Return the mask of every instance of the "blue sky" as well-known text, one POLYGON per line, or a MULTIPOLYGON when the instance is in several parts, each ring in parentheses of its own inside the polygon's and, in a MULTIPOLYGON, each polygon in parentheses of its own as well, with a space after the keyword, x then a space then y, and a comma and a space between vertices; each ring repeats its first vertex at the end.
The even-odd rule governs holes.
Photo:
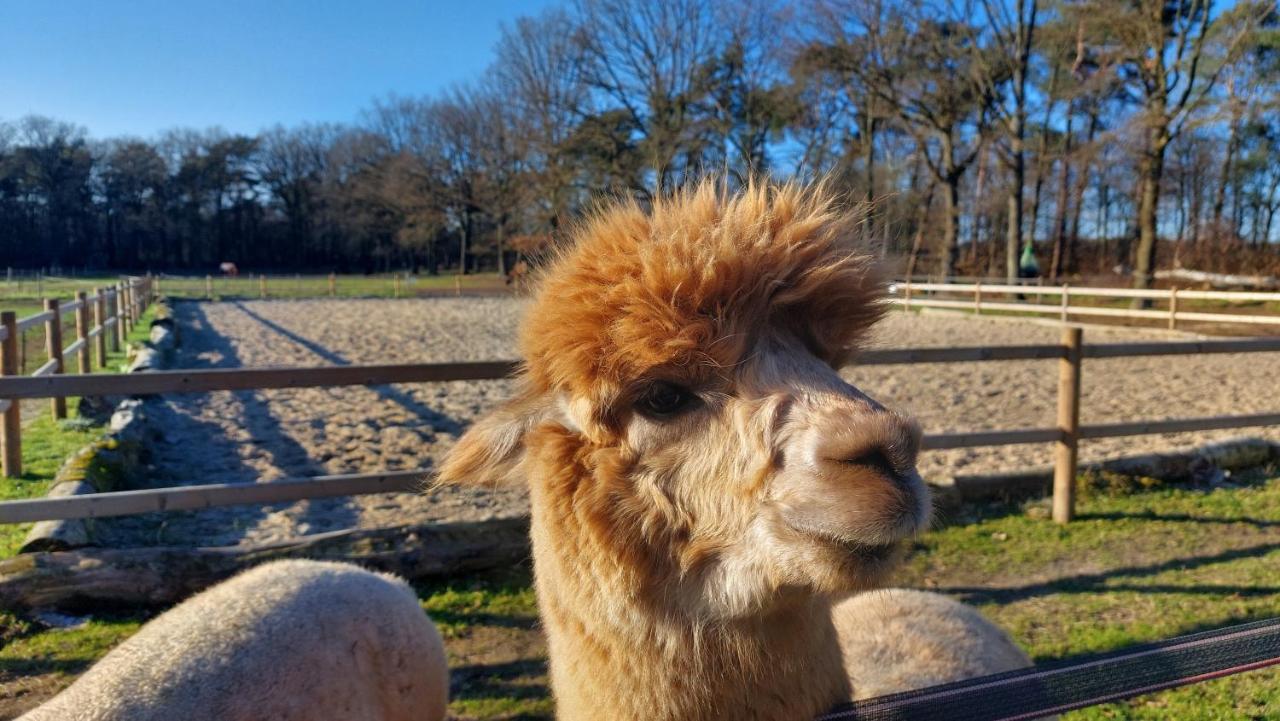
POLYGON ((551 4, 551 0, 466 0, 459 2, 416 0, 0 0, 0 121, 35 113, 83 125, 97 138, 119 135, 150 136, 169 127, 219 127, 249 134, 278 122, 288 125, 309 121, 351 121, 376 97, 430 93, 476 76, 489 64, 501 24, 551 4))

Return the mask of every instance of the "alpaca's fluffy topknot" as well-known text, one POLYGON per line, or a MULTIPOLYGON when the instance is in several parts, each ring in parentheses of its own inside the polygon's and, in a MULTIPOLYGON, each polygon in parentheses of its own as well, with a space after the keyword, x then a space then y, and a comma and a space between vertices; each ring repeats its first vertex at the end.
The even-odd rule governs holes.
POLYGON ((884 286, 872 257, 854 245, 856 215, 838 210, 832 195, 824 186, 753 184, 731 195, 710 181, 655 201, 649 211, 630 201, 600 210, 577 230, 573 244, 549 266, 525 321, 521 344, 533 388, 542 391, 558 388, 605 403, 629 383, 650 373, 677 374, 694 382, 741 362, 763 328, 785 328, 831 364, 843 363, 867 330, 882 314, 884 286))

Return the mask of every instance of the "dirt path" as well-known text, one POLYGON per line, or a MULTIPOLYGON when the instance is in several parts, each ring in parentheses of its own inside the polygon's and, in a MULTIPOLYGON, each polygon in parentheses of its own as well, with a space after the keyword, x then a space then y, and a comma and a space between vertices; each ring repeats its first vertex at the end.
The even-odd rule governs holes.
MULTIPOLYGON (((157 415, 152 474, 155 485, 238 482, 324 474, 428 467, 448 450, 461 430, 508 395, 507 382, 489 381, 387 386, 216 393, 169 397, 157 415)), ((259 301, 179 304, 177 311, 182 330, 181 366, 196 368, 511 359, 521 301, 507 298, 453 299, 259 301)), ((386 526, 448 518, 482 518, 521 511, 525 501, 519 491, 449 489, 422 495, 392 494, 120 519, 99 524, 106 537, 121 545, 188 543, 212 545, 259 542, 356 526, 386 526)), ((1083 422, 1099 422, 1274 411, 1278 400, 1272 379, 1280 378, 1280 353, 1088 361, 1084 373, 1083 422)), ((1056 364, 1051 361, 1008 362, 850 368, 845 375, 882 402, 914 412, 929 432, 1052 426, 1056 400, 1056 364)), ((878 329, 877 344, 888 348, 1053 343, 1060 337, 1057 327, 1020 322, 895 313, 878 329)), ((927 479, 955 474, 1018 469, 1051 463, 1050 446, 1030 445, 926 453, 920 467, 927 479)), ((1085 460, 1176 448, 1242 434, 1224 431, 1092 441, 1082 447, 1085 460)), ((1136 329, 1089 329, 1085 342, 1102 343, 1164 336, 1136 329)), ((1280 429, 1253 429, 1246 433, 1280 439, 1280 429)))

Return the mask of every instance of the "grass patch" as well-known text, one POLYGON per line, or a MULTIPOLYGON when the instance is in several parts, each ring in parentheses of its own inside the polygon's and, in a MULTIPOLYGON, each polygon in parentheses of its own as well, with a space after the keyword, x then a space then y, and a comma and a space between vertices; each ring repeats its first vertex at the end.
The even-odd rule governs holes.
POLYGON ((417 586, 423 607, 437 625, 445 639, 451 672, 450 711, 458 719, 550 719, 554 712, 547 680, 545 643, 538 628, 536 602, 528 566, 519 566, 462 579, 417 586))
MULTIPOLYGON (((1081 500, 1079 521, 1063 528, 1044 521, 1045 502, 980 508, 957 520, 963 522, 929 534, 917 545, 902 579, 908 585, 935 588, 973 604, 1009 631, 1038 660, 1069 658, 1247 621, 1280 616, 1280 479, 1275 467, 1238 476, 1232 485, 1203 489, 1178 486, 1120 495, 1095 494, 1081 500)), ((1267 669, 1122 703, 1090 708, 1065 716, 1070 719, 1186 719, 1273 718, 1280 710, 1280 702, 1273 701, 1280 671, 1267 669)))
MULTIPOLYGON (((0 478, 0 500, 12 500, 37 497, 43 495, 66 458, 102 435, 102 428, 96 425, 65 421, 54 421, 47 413, 24 426, 22 433, 23 474, 18 478, 0 478)), ((15 554, 33 524, 0 524, 0 558, 8 558, 15 554)))
POLYGON ((117 614, 94 617, 79 627, 63 629, 46 629, 33 622, 10 617, 6 618, 7 642, 0 650, 0 672, 6 675, 67 674, 77 674, 84 671, 95 661, 140 628, 146 617, 141 614, 117 614))
MULTIPOLYGON (((436 294, 454 291, 471 292, 483 291, 502 292, 507 290, 504 277, 494 273, 477 273, 460 276, 453 274, 407 276, 401 272, 398 285, 393 274, 336 276, 332 295, 341 298, 377 298, 410 297, 420 294, 436 294)), ((329 297, 331 293, 328 275, 294 275, 290 276, 268 276, 266 280, 267 298, 292 299, 329 297)), ((216 276, 211 279, 213 300, 262 298, 262 288, 257 275, 245 275, 234 278, 216 276)), ((164 295, 177 298, 208 299, 210 287, 204 277, 166 277, 161 278, 161 290, 164 295)))

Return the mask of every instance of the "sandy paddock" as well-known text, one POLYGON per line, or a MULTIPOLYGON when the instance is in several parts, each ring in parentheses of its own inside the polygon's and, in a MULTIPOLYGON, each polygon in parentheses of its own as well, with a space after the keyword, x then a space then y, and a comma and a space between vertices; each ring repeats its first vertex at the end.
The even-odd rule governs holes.
MULTIPOLYGON (((153 422, 161 438, 154 444, 151 473, 155 485, 239 482, 314 475, 428 467, 448 449, 462 429, 508 395, 508 382, 489 381, 198 394, 167 397, 153 422)), ((258 301, 178 304, 182 342, 179 365, 192 368, 458 361, 512 358, 521 302, 507 297, 453 299, 258 301)), ((450 490, 421 495, 391 494, 103 520, 98 528, 119 545, 181 544, 218 545, 267 541, 361 525, 388 526, 447 518, 477 519, 515 512, 524 504, 519 491, 450 490)), ((1086 423, 1274 411, 1280 408, 1280 353, 1085 361, 1081 421, 1086 423)), ((1054 425, 1057 377, 1056 361, 997 362, 849 368, 845 376, 882 402, 914 413, 928 432, 1024 428, 1054 425)), ((882 347, 930 347, 1056 343, 1060 330, 1048 324, 954 316, 895 313, 878 329, 876 344, 882 347)), ((1046 444, 925 453, 920 466, 927 479, 1050 464, 1051 446, 1046 444)), ((1084 461, 1177 448, 1248 433, 1280 440, 1280 428, 1097 440, 1082 446, 1084 461)), ((1085 332, 1086 344, 1169 337, 1137 329, 1091 330, 1085 332)))

